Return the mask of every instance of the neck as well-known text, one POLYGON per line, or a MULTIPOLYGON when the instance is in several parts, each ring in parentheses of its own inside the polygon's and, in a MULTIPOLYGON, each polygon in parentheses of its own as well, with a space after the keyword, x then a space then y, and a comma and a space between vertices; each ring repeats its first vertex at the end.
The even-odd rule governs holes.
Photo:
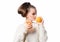
POLYGON ((27 18, 25 19, 28 20, 33 21, 31 19, 27 18))

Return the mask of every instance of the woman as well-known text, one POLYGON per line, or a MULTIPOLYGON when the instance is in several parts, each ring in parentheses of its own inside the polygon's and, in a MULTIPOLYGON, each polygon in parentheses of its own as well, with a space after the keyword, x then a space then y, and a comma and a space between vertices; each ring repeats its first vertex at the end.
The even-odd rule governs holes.
POLYGON ((23 24, 19 25, 17 32, 16 38, 14 42, 46 42, 47 37, 45 29, 43 26, 43 22, 42 21, 39 25, 35 22, 32 21, 35 21, 36 17, 37 13, 36 15, 37 11, 36 8, 28 2, 26 2, 22 4, 18 9, 18 14, 21 14, 22 17, 26 18, 26 20, 23 24), (28 20, 33 24, 27 24, 26 21, 28 20))

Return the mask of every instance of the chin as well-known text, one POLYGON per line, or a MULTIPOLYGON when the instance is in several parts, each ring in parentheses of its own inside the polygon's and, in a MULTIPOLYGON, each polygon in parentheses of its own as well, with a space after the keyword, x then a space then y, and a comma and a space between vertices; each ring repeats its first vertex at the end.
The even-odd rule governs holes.
POLYGON ((29 20, 35 21, 35 18, 31 19, 29 20))

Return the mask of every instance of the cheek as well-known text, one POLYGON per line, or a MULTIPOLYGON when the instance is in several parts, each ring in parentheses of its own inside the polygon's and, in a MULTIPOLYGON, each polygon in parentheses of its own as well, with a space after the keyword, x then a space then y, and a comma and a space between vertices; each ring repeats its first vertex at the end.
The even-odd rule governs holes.
POLYGON ((28 15, 30 16, 28 17, 32 19, 34 17, 32 15, 28 15))
POLYGON ((30 19, 35 20, 36 16, 31 14, 29 14, 28 17, 30 19))
POLYGON ((28 18, 33 19, 34 17, 32 15, 28 15, 28 18))
POLYGON ((30 15, 31 20, 32 19, 33 19, 37 18, 33 15, 30 15))

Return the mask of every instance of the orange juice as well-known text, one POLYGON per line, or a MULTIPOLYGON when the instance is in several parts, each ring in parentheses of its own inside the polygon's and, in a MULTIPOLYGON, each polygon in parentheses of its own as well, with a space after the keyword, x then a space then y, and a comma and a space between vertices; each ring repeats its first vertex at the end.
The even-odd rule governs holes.
POLYGON ((42 17, 36 17, 36 21, 37 23, 41 23, 42 21, 42 17))

